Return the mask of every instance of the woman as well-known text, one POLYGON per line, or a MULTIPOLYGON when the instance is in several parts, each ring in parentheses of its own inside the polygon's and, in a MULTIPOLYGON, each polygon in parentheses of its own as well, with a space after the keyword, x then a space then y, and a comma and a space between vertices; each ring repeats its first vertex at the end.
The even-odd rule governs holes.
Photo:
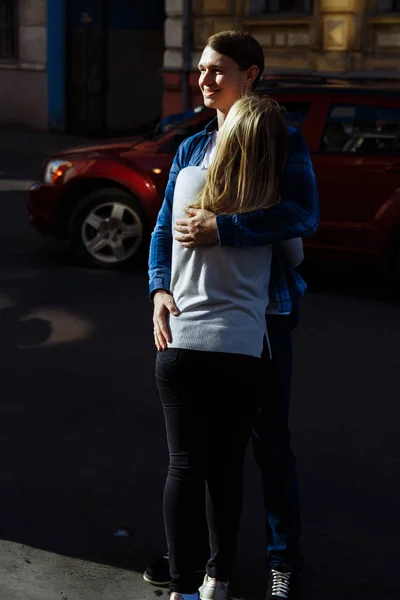
MULTIPOLYGON (((271 245, 248 248, 222 247, 215 245, 186 248, 174 239, 172 253, 171 291, 179 313, 169 318, 170 340, 167 348, 155 337, 157 349, 156 378, 165 418, 170 461, 164 496, 164 514, 171 573, 171 600, 198 597, 196 590, 196 545, 203 516, 204 502, 201 497, 206 481, 209 504, 208 515, 211 555, 206 567, 206 576, 200 591, 200 599, 225 599, 235 556, 242 501, 242 468, 246 448, 257 411, 263 396, 263 365, 261 358, 266 331, 265 312, 268 305, 271 256, 271 245)), ((172 224, 191 208, 198 208, 218 214, 239 214, 267 208, 279 202, 278 185, 284 167, 287 135, 285 119, 280 107, 269 99, 248 94, 234 103, 220 129, 211 165, 189 166, 180 171, 176 181, 172 212, 172 224)))

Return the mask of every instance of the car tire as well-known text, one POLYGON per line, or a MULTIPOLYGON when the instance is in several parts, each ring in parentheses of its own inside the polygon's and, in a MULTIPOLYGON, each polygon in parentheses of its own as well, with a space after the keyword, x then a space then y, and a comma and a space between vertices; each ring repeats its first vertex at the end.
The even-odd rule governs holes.
POLYGON ((138 260, 143 254, 145 243, 148 238, 148 229, 143 212, 137 200, 124 190, 109 187, 96 190, 83 197, 76 206, 71 217, 69 227, 69 237, 74 251, 80 263, 86 266, 114 269, 138 260))

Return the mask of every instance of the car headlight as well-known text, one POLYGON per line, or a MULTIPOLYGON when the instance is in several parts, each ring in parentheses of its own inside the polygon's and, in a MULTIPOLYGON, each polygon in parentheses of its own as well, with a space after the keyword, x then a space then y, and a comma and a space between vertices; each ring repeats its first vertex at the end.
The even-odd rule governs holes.
POLYGON ((45 183, 50 183, 55 184, 59 180, 61 180, 66 171, 73 165, 64 159, 55 159, 51 160, 46 164, 43 178, 45 183))

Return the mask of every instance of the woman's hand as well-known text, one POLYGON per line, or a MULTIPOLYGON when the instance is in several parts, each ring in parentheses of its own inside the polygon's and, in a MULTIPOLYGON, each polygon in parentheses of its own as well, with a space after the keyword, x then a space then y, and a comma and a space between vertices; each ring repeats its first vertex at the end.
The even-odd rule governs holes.
POLYGON ((153 297, 154 310, 153 311, 154 339, 157 350, 160 351, 167 349, 167 342, 171 342, 171 335, 169 329, 168 330, 167 316, 170 313, 175 316, 179 316, 179 312, 176 306, 173 298, 171 294, 164 290, 157 290, 153 297))
POLYGON ((175 224, 174 228, 180 235, 175 235, 175 239, 188 249, 199 245, 206 245, 218 242, 218 233, 216 219, 216 215, 210 211, 203 209, 198 209, 188 208, 186 211, 190 218, 177 220, 175 224))

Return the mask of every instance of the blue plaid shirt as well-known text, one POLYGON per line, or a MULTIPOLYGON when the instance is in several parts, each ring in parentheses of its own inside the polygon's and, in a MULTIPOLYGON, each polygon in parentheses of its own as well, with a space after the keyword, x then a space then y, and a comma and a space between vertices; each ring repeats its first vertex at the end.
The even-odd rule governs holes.
MULTIPOLYGON (((293 127, 289 127, 286 165, 281 179, 280 190, 282 202, 269 208, 242 214, 228 215, 217 214, 217 225, 220 246, 252 247, 259 245, 273 244, 270 286, 270 298, 276 301, 280 312, 291 312, 295 301, 303 296, 306 288, 306 282, 290 264, 279 244, 283 240, 310 235, 317 230, 319 219, 319 200, 314 172, 307 145, 301 133, 293 127)), ((150 297, 156 289, 170 290, 172 249, 172 208, 175 184, 179 171, 188 166, 199 166, 203 160, 210 137, 217 127, 216 118, 202 132, 185 140, 179 147, 170 170, 169 180, 166 188, 164 201, 158 215, 157 222, 151 237, 149 260, 149 275, 150 297)))

